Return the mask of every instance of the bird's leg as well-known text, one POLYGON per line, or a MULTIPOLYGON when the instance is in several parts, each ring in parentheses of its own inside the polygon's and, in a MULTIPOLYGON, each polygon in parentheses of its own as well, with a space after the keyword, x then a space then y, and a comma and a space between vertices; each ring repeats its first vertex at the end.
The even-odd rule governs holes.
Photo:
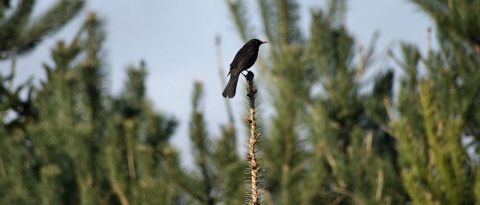
POLYGON ((251 79, 253 79, 254 75, 254 73, 248 70, 245 70, 240 73, 248 80, 251 79), (248 74, 243 74, 244 71, 248 72, 246 73, 248 74))
POLYGON ((243 70, 246 71, 247 71, 247 74, 243 74, 243 71, 240 73, 245 77, 247 81, 252 80, 254 77, 254 73, 248 70, 243 70))
MULTIPOLYGON (((247 70, 243 70, 241 73, 246 79, 247 75, 243 74, 244 71, 251 72, 247 70)), ((247 74, 248 74, 248 73, 247 72, 247 74)))
POLYGON ((253 80, 254 76, 254 73, 250 71, 248 71, 247 75, 244 75, 247 81, 249 81, 253 80))
POLYGON ((246 70, 244 71, 248 71, 247 72, 246 76, 245 74, 242 73, 244 72, 241 73, 246 80, 248 81, 253 79, 253 76, 255 76, 252 71, 246 70))

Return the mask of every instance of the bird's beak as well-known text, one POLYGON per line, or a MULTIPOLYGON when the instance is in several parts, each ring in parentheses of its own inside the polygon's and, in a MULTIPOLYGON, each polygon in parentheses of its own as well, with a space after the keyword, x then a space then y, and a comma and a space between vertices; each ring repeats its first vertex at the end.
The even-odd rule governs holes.
POLYGON ((266 44, 268 42, 266 41, 262 41, 262 44, 266 44))

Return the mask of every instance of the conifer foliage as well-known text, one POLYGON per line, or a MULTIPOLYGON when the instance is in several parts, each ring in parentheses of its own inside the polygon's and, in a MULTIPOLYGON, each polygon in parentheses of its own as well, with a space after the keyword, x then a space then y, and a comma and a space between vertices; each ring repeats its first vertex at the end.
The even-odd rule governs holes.
POLYGON ((399 142, 398 149, 401 154, 402 166, 402 181, 413 202, 420 204, 473 204, 478 201, 480 182, 478 165, 479 121, 479 114, 480 75, 478 71, 480 59, 478 31, 480 32, 479 18, 480 4, 475 1, 412 1, 432 17, 436 24, 439 46, 439 50, 429 50, 428 54, 422 55, 414 45, 402 44, 403 59, 398 62, 403 72, 397 106, 400 115, 392 123, 399 142), (419 74, 423 69, 425 74, 419 74))
MULTIPOLYGON (((344 25, 346 1, 331 0, 326 9, 314 10, 311 14, 310 34, 305 36, 298 27, 298 4, 294 1, 284 0, 258 1, 262 35, 270 42, 270 52, 261 62, 267 92, 271 94, 273 111, 265 141, 265 189, 266 202, 270 204, 314 204, 318 203, 349 204, 384 204, 414 202, 420 204, 471 204, 475 200, 474 189, 477 185, 478 129, 477 114, 479 75, 474 70, 478 65, 478 10, 480 6, 471 1, 412 1, 432 17, 437 24, 440 47, 439 51, 431 51, 424 58, 415 46, 405 43, 401 44, 402 56, 393 58, 404 72, 395 72, 389 68, 373 77, 364 75, 372 66, 375 44, 360 47, 344 25), (395 92, 393 88, 395 74, 400 74, 399 91, 395 92), (359 93, 369 85, 374 89, 366 94, 359 93), (423 66, 426 71, 426 75, 420 75, 423 66), (376 80, 367 83, 364 78, 376 80)), ((260 33, 252 33, 252 25, 245 16, 254 14, 244 1, 227 1, 241 38, 245 40, 260 33)))
POLYGON ((13 56, 22 54, 31 50, 47 35, 58 30, 76 15, 80 10, 84 2, 83 0, 71 0, 59 1, 39 16, 32 16, 32 13, 36 0, 25 0, 19 1, 15 6, 15 2, 10 0, 5 0, 0 2, 0 60, 13 56))
MULTIPOLYGON (((41 82, 39 86, 24 84, 15 89, 11 84, 16 68, 12 67, 10 75, 2 76, 0 99, 2 123, 0 127, 0 185, 0 204, 173 204, 178 203, 179 194, 168 177, 165 167, 166 160, 177 161, 177 151, 167 143, 177 125, 175 118, 156 112, 145 94, 146 65, 143 61, 139 66, 130 66, 127 70, 128 78, 119 97, 108 95, 103 46, 105 35, 102 20, 94 13, 88 13, 85 20, 71 42, 59 41, 51 51, 52 64, 44 64, 46 79, 41 82), (6 110, 13 110, 17 115, 8 120, 6 110), (19 95, 24 87, 29 91, 26 99, 19 95)), ((73 17, 83 3, 73 1, 60 1, 48 12, 54 12, 62 5, 62 12, 52 15, 61 19, 71 6, 79 7, 67 15, 73 17)), ((7 53, 30 49, 25 47, 24 42, 2 36, 1 40, 10 42, 2 45, 11 45, 7 53)), ((53 28, 58 29, 58 21, 44 21, 41 29, 53 28)), ((32 1, 19 1, 15 8, 20 9, 32 1)), ((26 29, 25 25, 19 24, 17 29, 26 29)))
POLYGON ((368 43, 358 41, 345 25, 347 0, 330 0, 325 8, 312 9, 308 16, 299 16, 300 0, 258 0, 257 12, 244 0, 226 1, 240 37, 243 41, 262 36, 270 43, 260 52, 255 69, 255 86, 250 82, 246 100, 251 109, 243 115, 251 138, 244 145, 252 145, 245 160, 238 151, 237 136, 244 136, 235 128, 233 112, 229 112, 229 121, 220 127, 219 136, 207 129, 203 83, 194 81, 188 125, 189 146, 193 154, 193 163, 190 167, 180 162, 180 154, 169 141, 179 124, 175 118, 155 109, 147 94, 146 80, 149 74, 146 61, 126 67, 126 80, 119 95, 110 95, 103 43, 106 37, 103 20, 95 13, 85 12, 84 21, 70 41, 59 40, 51 50, 51 63, 44 63, 45 79, 35 85, 33 79, 17 85, 13 82, 19 70, 16 65, 26 52, 32 51, 47 37, 68 23, 82 8, 84 0, 60 0, 34 18, 32 14, 35 0, 4 1, 0 2, 0 61, 10 61, 10 69, 0 69, 0 204, 234 204, 353 204, 474 204, 480 202, 480 172, 478 168, 480 152, 480 23, 480 2, 473 0, 410 0, 412 4, 429 15, 435 24, 433 29, 425 29, 430 44, 437 43, 439 49, 428 48, 428 53, 422 53, 416 45, 406 42, 399 44, 399 53, 388 53, 393 66, 374 69, 379 56, 388 56, 376 50, 376 36, 368 43), (311 19, 308 30, 301 29, 299 17, 311 19), (256 13, 260 22, 256 24, 250 20, 256 13), (260 112, 260 108, 267 108, 267 114, 260 112))

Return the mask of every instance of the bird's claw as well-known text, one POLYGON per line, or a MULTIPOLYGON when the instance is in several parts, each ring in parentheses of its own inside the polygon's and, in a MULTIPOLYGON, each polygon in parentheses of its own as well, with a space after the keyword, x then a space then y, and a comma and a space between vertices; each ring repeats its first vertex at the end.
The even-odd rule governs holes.
POLYGON ((253 79, 254 77, 254 73, 250 71, 246 71, 248 72, 247 75, 244 75, 247 80, 248 81, 254 80, 253 79))

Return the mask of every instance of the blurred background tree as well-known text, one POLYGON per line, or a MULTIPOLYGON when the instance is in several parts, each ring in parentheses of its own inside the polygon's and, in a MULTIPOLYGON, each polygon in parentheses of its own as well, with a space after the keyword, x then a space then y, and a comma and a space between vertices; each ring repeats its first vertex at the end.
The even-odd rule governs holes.
MULTIPOLYGON (((177 121, 171 117, 155 111, 145 94, 146 65, 143 61, 139 67, 132 66, 127 69, 128 79, 120 97, 110 96, 106 90, 108 81, 103 60, 104 56, 103 48, 104 34, 103 21, 93 13, 88 13, 84 22, 71 42, 59 41, 51 52, 53 65, 44 64, 46 78, 38 87, 25 83, 13 89, 10 82, 14 79, 15 66, 9 76, 2 76, 0 101, 3 121, 0 131, 1 142, 0 176, 0 204, 7 204, 174 204, 179 203, 179 193, 175 190, 165 169, 164 158, 168 158, 172 161, 178 161, 178 153, 168 142, 177 125, 177 121), (28 86, 28 95, 26 99, 21 97, 21 91, 28 86), (6 113, 11 110, 15 112, 13 117, 7 117, 6 113)), ((46 28, 59 29, 58 21, 64 14, 70 18, 81 8, 82 1, 61 1, 46 13, 51 17, 59 18, 54 21, 44 21, 40 31, 47 35, 46 28), (76 8, 67 15, 63 13, 73 6, 76 8), (55 13, 60 8, 61 13, 55 13)), ((25 47, 26 43, 17 39, 19 34, 9 38, 2 36, 2 45, 11 45, 5 48, 15 58, 18 51, 26 51, 34 47, 25 47)), ((25 12, 13 11, 12 18, 18 13, 26 16, 21 18, 27 19, 34 1, 20 1, 15 8, 25 12)), ((32 32, 21 30, 29 27, 17 22, 18 32, 32 32)), ((28 39, 36 43, 42 38, 31 35, 37 39, 28 39)), ((8 5, 8 1, 1 1, 8 5)))
POLYGON ((51 34, 61 28, 79 12, 83 5, 84 1, 82 0, 73 0, 59 1, 39 16, 32 16, 32 13, 36 0, 23 0, 16 3, 10 0, 5 0, 0 2, 0 60, 2 60, 20 55, 32 50, 48 35, 51 34))
POLYGON ((480 39, 478 35, 480 31, 480 19, 477 14, 480 10, 480 3, 475 1, 416 1, 412 1, 436 21, 437 36, 440 47, 438 52, 430 49, 426 56, 422 56, 416 46, 406 43, 402 44, 402 58, 397 60, 402 72, 397 102, 393 104, 398 112, 392 122, 398 141, 398 149, 401 154, 401 165, 402 181, 413 202, 417 204, 471 204, 478 203, 480 190, 480 173, 477 165, 479 157, 479 119, 480 75, 477 71, 480 63, 480 39))
MULTIPOLYGON (((312 204, 325 203, 360 204, 405 203, 408 197, 400 184, 397 160, 397 153, 394 147, 395 139, 389 134, 387 113, 379 101, 393 93, 393 72, 389 71, 379 75, 373 83, 375 88, 369 94, 361 95, 359 91, 370 83, 361 81, 363 73, 370 69, 374 48, 374 42, 363 52, 355 47, 355 41, 344 25, 346 1, 330 1, 327 9, 312 11, 311 16, 310 34, 307 36, 300 31, 298 23, 298 4, 294 1, 280 1, 260 1, 259 6, 263 29, 271 48, 268 56, 263 58, 261 63, 266 83, 267 93, 271 93, 271 103, 274 110, 264 139, 265 193, 266 204, 312 204)), ((228 2, 241 37, 245 40, 254 35, 249 33, 245 10, 246 6, 243 1, 228 2)))
POLYGON ((228 126, 222 129, 221 137, 214 139, 208 134, 202 106, 203 86, 202 82, 195 82, 192 97, 192 105, 191 118, 189 124, 189 136, 192 143, 192 150, 194 161, 194 166, 192 171, 179 165, 174 163, 170 163, 170 173, 176 185, 185 195, 186 204, 244 204, 244 198, 243 173, 245 169, 244 164, 238 155, 235 140, 235 132, 234 128, 228 126))
MULTIPOLYGON (((390 53, 395 66, 383 66, 376 70, 376 35, 366 47, 358 42, 345 26, 346 0, 331 0, 325 8, 311 10, 308 33, 299 28, 299 2, 291 0, 272 0, 258 1, 258 12, 252 11, 244 0, 226 1, 242 41, 264 35, 270 46, 259 54, 256 72, 262 106, 272 108, 258 119, 263 126, 260 149, 262 172, 262 201, 267 204, 474 204, 480 201, 480 175, 477 165, 479 157, 479 119, 480 75, 475 69, 480 65, 480 18, 480 2, 455 0, 429 1, 411 0, 435 21, 439 48, 422 55, 416 45, 405 43, 400 44, 400 55, 390 53), (256 28, 248 15, 258 14, 260 29, 256 28)), ((118 96, 110 94, 103 45, 105 39, 104 22, 94 13, 87 12, 83 23, 71 41, 59 41, 51 50, 52 63, 43 65, 47 77, 38 86, 28 81, 14 87, 15 61, 73 18, 83 6, 84 1, 58 1, 35 21, 31 16, 34 0, 0 2, 0 60, 11 60, 10 73, 0 76, 0 204, 245 204, 245 161, 238 151, 236 137, 241 136, 230 121, 221 126, 219 137, 208 130, 203 105, 204 85, 196 81, 193 86, 189 132, 194 164, 188 167, 181 164, 178 150, 169 143, 178 123, 177 119, 156 110, 146 94, 147 63, 143 61, 126 69, 127 77, 118 96)))

